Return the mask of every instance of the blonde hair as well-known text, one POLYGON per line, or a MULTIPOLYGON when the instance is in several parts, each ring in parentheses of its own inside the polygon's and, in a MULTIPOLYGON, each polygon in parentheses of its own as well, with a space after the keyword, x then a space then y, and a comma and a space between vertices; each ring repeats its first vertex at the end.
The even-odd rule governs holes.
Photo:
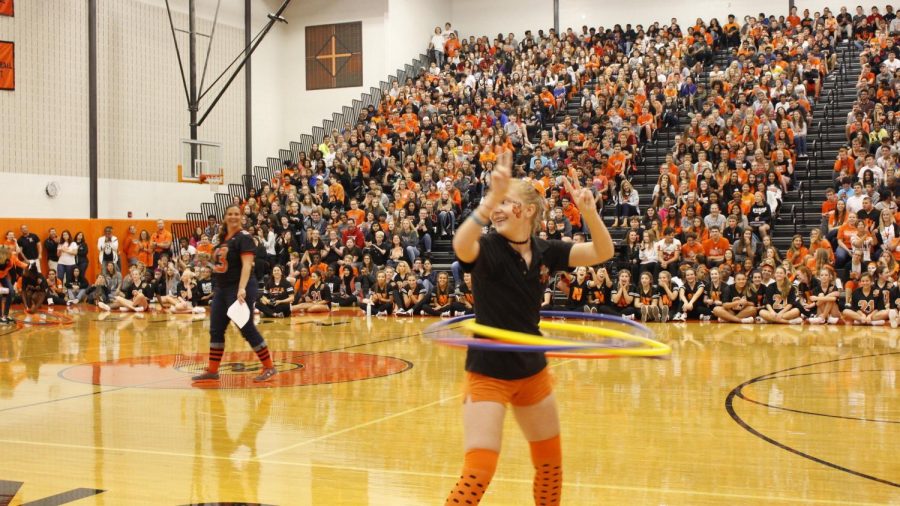
POLYGON ((542 228, 542 221, 545 205, 545 199, 530 182, 520 179, 514 179, 510 181, 510 191, 514 192, 520 197, 523 202, 523 206, 526 207, 531 205, 535 206, 535 212, 532 218, 532 233, 538 233, 542 228))
POLYGON ((11 251, 9 247, 4 245, 0 245, 0 263, 5 262, 9 259, 11 255, 11 251))

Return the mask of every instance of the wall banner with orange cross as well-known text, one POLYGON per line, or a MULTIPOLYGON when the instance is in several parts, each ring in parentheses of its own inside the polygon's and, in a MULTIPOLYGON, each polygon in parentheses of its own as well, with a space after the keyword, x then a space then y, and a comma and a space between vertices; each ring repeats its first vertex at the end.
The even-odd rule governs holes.
POLYGON ((0 0, 0 16, 5 16, 14 17, 14 0, 0 0))

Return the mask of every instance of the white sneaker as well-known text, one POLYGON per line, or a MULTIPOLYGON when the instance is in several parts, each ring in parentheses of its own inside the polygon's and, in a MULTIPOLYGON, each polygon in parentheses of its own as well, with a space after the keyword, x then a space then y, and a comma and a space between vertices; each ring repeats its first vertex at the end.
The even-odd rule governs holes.
POLYGON ((103 311, 107 312, 111 311, 111 307, 107 304, 101 301, 102 302, 97 302, 97 306, 103 311))
POLYGON ((380 317, 386 316, 388 315, 387 311, 378 311, 380 312, 376 313, 376 316, 382 316, 380 317))
POLYGON ((873 326, 882 326, 885 324, 885 320, 875 320, 870 322, 870 324, 873 326))
POLYGON ((726 323, 724 322, 726 321, 721 318, 717 318, 717 322, 720 323, 726 323))
POLYGON ((890 309, 888 313, 888 319, 892 328, 897 328, 900 323, 900 318, 898 318, 898 309, 890 309))
POLYGON ((682 312, 683 313, 679 313, 677 320, 681 322, 685 322, 687 318, 687 314, 682 312))
POLYGON ((449 311, 443 311, 440 316, 443 317, 449 317, 451 316, 451 312, 449 311))
POLYGON ((145 310, 145 308, 141 306, 137 306, 139 307, 135 307, 135 312, 144 312, 145 310))
POLYGON ((201 307, 195 307, 193 308, 192 309, 192 313, 197 314, 205 314, 205 308, 201 307))
POLYGON ((120 312, 128 312, 129 310, 128 308, 123 306, 123 307, 120 308, 120 312))
POLYGON ((808 319, 809 324, 813 324, 820 325, 818 324, 823 324, 827 321, 824 318, 817 316, 808 319))
POLYGON ((458 317, 466 315, 464 311, 456 311, 454 314, 454 316, 458 317))
POLYGON ((746 324, 753 324, 755 321, 754 317, 746 317, 741 320, 741 323, 746 324))
POLYGON ((707 322, 711 320, 711 317, 708 315, 700 315, 699 319, 702 321, 703 321, 707 322))
POLYGON ((768 323, 766 320, 759 316, 755 317, 755 323, 758 324, 766 324, 768 323))
POLYGON ((799 317, 789 321, 789 324, 794 325, 800 325, 803 323, 803 319, 799 317))
POLYGON ((840 322, 840 318, 831 316, 833 317, 827 317, 827 323, 832 325, 836 324, 840 322))
POLYGON ((402 309, 397 309, 396 311, 395 309, 394 315, 399 316, 405 316, 408 314, 406 310, 402 309))

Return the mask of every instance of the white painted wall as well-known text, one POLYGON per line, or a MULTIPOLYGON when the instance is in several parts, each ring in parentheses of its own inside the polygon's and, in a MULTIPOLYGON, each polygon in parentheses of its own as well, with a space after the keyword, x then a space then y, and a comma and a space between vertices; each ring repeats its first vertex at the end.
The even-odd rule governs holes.
POLYGON ((560 0, 560 28, 564 30, 570 27, 579 31, 581 26, 586 25, 595 27, 600 26, 610 28, 617 23, 624 25, 626 23, 648 25, 658 20, 661 24, 668 24, 673 17, 677 18, 681 27, 691 26, 698 16, 708 21, 715 16, 724 25, 728 14, 733 13, 740 20, 746 15, 756 15, 761 12, 778 15, 788 15, 788 0, 696 0, 689 2, 666 0, 644 0, 629 2, 623 2, 612 0, 560 0))
MULTIPOLYGON (((87 3, 82 1, 32 0, 16 3, 15 17, 0 17, 0 40, 15 41, 16 91, 0 91, 0 121, 3 131, 0 141, 0 171, 5 179, 8 173, 26 172, 72 176, 86 176, 88 158, 87 3)), ((7 206, 0 199, 0 213, 7 206)))
MULTIPOLYGON (((520 38, 527 29, 536 34, 538 29, 544 29, 545 33, 553 26, 553 0, 490 1, 478 0, 452 0, 452 21, 454 28, 458 30, 461 36, 476 35, 474 36, 489 35, 492 39, 499 33, 507 34, 511 32, 520 38)), ((623 2, 623 9, 628 4, 623 2)))
MULTIPOLYGON (((184 219, 186 212, 199 212, 201 202, 213 202, 210 186, 204 185, 168 182, 155 182, 149 183, 144 181, 100 178, 98 182, 98 218, 126 218, 130 210, 135 218, 184 219)), ((4 183, 16 187, 18 191, 5 193, 0 208, 3 216, 9 217, 46 218, 50 217, 87 218, 89 214, 89 178, 61 175, 20 174, 4 174, 4 183), (51 181, 56 182, 60 189, 58 197, 50 199, 45 192, 46 186, 51 181)))

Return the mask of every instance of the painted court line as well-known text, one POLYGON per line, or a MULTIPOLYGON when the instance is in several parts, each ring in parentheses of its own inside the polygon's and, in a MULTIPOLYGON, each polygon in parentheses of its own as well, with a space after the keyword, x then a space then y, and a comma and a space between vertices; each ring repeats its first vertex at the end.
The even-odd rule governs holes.
MULTIPOLYGON (((427 408, 460 398, 463 394, 460 393, 435 401, 399 412, 388 415, 327 434, 314 438, 306 440, 278 449, 258 455, 255 460, 261 461, 263 459, 294 449, 316 443, 329 438, 340 435, 396 418, 427 408)), ((551 365, 548 367, 557 367, 573 361, 574 359, 564 360, 551 365)))

